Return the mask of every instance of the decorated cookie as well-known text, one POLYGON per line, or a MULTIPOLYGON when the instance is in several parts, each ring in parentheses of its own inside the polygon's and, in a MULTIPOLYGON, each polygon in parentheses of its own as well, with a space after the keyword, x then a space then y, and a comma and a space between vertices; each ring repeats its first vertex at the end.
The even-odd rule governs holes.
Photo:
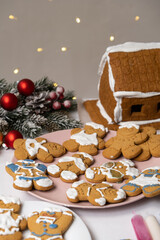
POLYGON ((32 234, 25 239, 26 240, 64 240, 63 235, 67 230, 70 226, 73 220, 73 215, 71 211, 63 211, 56 209, 46 209, 38 213, 37 211, 32 213, 28 218, 28 227, 31 233, 32 234))
POLYGON ((8 196, 0 195, 0 206, 1 210, 3 207, 3 209, 5 208, 9 209, 13 209, 13 211, 17 213, 18 212, 19 212, 21 207, 21 203, 19 199, 19 198, 9 196, 8 198, 8 196))
MULTIPOLYGON (((140 154, 144 154, 143 151, 143 147, 141 145, 150 139, 151 135, 153 135, 156 133, 155 129, 151 127, 147 127, 140 130, 139 126, 130 124, 128 125, 120 126, 118 130, 117 131, 117 136, 114 137, 109 139, 105 144, 106 149, 103 152, 103 156, 110 159, 115 159, 119 157, 122 154, 125 158, 138 160, 137 158, 135 157, 140 156, 140 154)), ((145 158, 140 158, 139 157, 139 161, 143 161, 148 159, 149 155, 147 153, 147 158, 145 152, 145 158)))
POLYGON ((37 158, 43 162, 49 163, 53 161, 54 159, 54 157, 59 157, 63 155, 66 151, 64 147, 57 143, 49 142, 44 138, 38 138, 34 139, 16 139, 14 142, 13 146, 15 149, 14 155, 18 160, 25 159, 33 159, 37 158))
POLYGON ((139 171, 135 166, 134 162, 133 162, 130 160, 124 159, 117 162, 107 162, 103 164, 99 167, 94 167, 86 169, 85 174, 86 179, 90 182, 95 183, 99 183, 105 181, 111 182, 112 183, 116 182, 120 182, 124 179, 128 178, 131 176, 137 176, 139 175, 139 171))
POLYGON ((156 196, 160 194, 160 166, 154 166, 156 167, 151 167, 144 170, 142 172, 138 177, 134 177, 127 182, 122 188, 126 193, 129 196, 135 196, 141 193, 142 192, 145 197, 152 197, 156 196))
POLYGON ((85 124, 84 129, 87 134, 97 133, 98 137, 103 138, 105 137, 106 133, 108 133, 108 128, 105 128, 103 125, 92 122, 89 122, 85 124))
POLYGON ((54 177, 60 177, 62 181, 67 182, 73 182, 77 180, 79 175, 84 174, 85 170, 94 162, 94 160, 92 156, 86 153, 80 152, 79 152, 71 156, 65 156, 59 159, 57 164, 52 164, 47 167, 48 174, 54 177))
POLYGON ((116 189, 112 187, 112 185, 106 182, 104 182, 97 184, 92 184, 85 182, 82 179, 81 181, 75 182, 73 183, 71 188, 68 189, 66 193, 67 195, 68 200, 72 202, 87 201, 87 200, 93 205, 99 206, 103 206, 107 203, 118 203, 123 201, 126 199, 126 195, 123 189, 116 190, 116 189))
POLYGON ((84 152, 85 152, 91 155, 95 155, 98 153, 98 149, 103 149, 104 147, 104 140, 101 138, 103 137, 107 134, 106 133, 108 130, 102 125, 90 122, 84 126, 84 129, 76 128, 71 131, 71 135, 70 140, 65 141, 63 144, 63 145, 68 151, 73 152, 77 151, 84 152))
POLYGON ((54 185, 51 179, 50 180, 46 174, 47 168, 44 164, 42 164, 36 163, 36 162, 30 159, 26 159, 24 160, 19 160, 15 163, 10 163, 6 165, 6 170, 13 178, 13 184, 14 188, 27 191, 32 190, 33 187, 38 190, 44 191, 52 189, 54 185))
POLYGON ((20 209, 20 200, 16 198, 12 197, 7 197, 0 195, 0 240, 20 240, 22 239, 22 235, 21 231, 25 230, 25 229, 27 226, 27 222, 25 218, 17 213, 20 209))

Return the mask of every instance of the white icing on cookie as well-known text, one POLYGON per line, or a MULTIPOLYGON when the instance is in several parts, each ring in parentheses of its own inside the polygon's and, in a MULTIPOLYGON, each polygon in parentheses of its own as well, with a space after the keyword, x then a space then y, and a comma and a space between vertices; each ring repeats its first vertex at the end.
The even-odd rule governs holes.
POLYGON ((128 129, 133 127, 137 129, 139 129, 139 125, 138 125, 131 123, 127 122, 129 123, 124 124, 120 126, 119 125, 119 129, 125 128, 129 128, 128 129))
POLYGON ((43 179, 36 180, 36 184, 41 187, 49 187, 53 185, 53 183, 51 179, 47 178, 43 178, 43 179))
POLYGON ((87 168, 85 172, 86 177, 89 179, 93 179, 95 175, 94 171, 90 168, 87 168))
POLYGON ((9 196, 0 195, 0 200, 4 202, 3 203, 7 204, 12 203, 20 205, 21 203, 19 198, 13 197, 9 197, 11 196, 7 197, 9 196))
POLYGON ((63 157, 59 159, 59 163, 64 162, 70 162, 74 161, 75 165, 82 171, 85 171, 86 169, 85 165, 81 158, 79 158, 68 156, 64 156, 66 157, 63 157))
POLYGON ((92 122, 88 122, 84 125, 90 126, 95 129, 102 129, 100 130, 105 131, 106 130, 104 126, 103 125, 92 122))
POLYGON ((142 187, 148 185, 153 185, 157 184, 160 185, 160 183, 155 173, 153 176, 149 177, 146 176, 142 173, 141 175, 134 179, 128 182, 131 183, 136 184, 142 187))
POLYGON ((72 185, 72 187, 76 187, 75 188, 84 183, 86 181, 82 180, 79 180, 81 181, 74 182, 72 185))
POLYGON ((73 180, 77 179, 77 175, 74 173, 70 171, 65 170, 61 172, 61 177, 65 180, 73 180))
POLYGON ((117 197, 113 199, 117 201, 118 200, 125 199, 126 198, 126 194, 124 190, 123 189, 119 189, 117 192, 117 197))
POLYGON ((36 141, 36 139, 26 139, 25 145, 26 149, 31 157, 32 156, 33 156, 37 154, 39 149, 43 149, 44 151, 48 152, 48 149, 41 144, 46 143, 46 140, 42 140, 41 142, 36 141), (34 146, 31 146, 32 143, 34 146))
POLYGON ((15 181, 14 179, 14 184, 19 187, 26 188, 30 188, 32 185, 32 181, 30 180, 19 179, 19 178, 17 175, 15 181))
POLYGON ((135 166, 134 162, 133 162, 130 160, 125 159, 123 160, 118 161, 121 162, 125 167, 126 165, 126 175, 133 176, 138 176, 140 172, 139 171, 138 169, 133 166, 135 166))
POLYGON ((82 155, 86 158, 88 158, 92 161, 94 161, 93 157, 89 154, 84 152, 79 152, 76 154, 81 154, 82 155))
POLYGON ((58 166, 54 164, 51 164, 53 165, 49 165, 47 168, 47 171, 50 173, 54 175, 55 174, 59 172, 60 172, 60 170, 59 166, 58 166))
POLYGON ((104 206, 106 203, 106 199, 102 197, 101 198, 95 199, 95 202, 99 204, 100 206, 104 206))
POLYGON ((7 212, 5 210, 1 209, 0 214, 0 229, 3 229, 1 230, 0 231, 0 235, 8 235, 13 234, 18 231, 19 231, 19 226, 20 222, 23 218, 22 216, 18 216, 16 220, 12 217, 11 212, 9 209, 7 212))
POLYGON ((56 218, 54 217, 44 216, 40 216, 36 219, 36 223, 38 223, 46 221, 47 223, 51 223, 51 224, 55 222, 56 220, 56 218))
POLYGON ((68 198, 72 199, 76 199, 76 198, 78 195, 78 193, 76 189, 74 188, 69 188, 66 193, 68 197, 68 198))
POLYGON ((85 130, 83 130, 78 133, 71 135, 71 139, 73 139, 78 143, 83 146, 84 145, 89 145, 93 144, 97 146, 98 145, 97 134, 95 133, 91 134, 87 134, 83 131, 85 130))

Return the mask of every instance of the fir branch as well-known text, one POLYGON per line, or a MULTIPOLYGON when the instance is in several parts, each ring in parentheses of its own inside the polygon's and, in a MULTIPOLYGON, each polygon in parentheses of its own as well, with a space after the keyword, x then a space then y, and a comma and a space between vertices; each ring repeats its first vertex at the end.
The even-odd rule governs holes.
POLYGON ((69 129, 79 127, 83 126, 82 125, 79 121, 72 119, 69 118, 65 113, 61 111, 56 111, 58 112, 55 112, 49 115, 48 121, 46 127, 47 130, 50 131, 61 130, 65 129, 69 129))
POLYGON ((49 77, 45 77, 35 82, 35 92, 46 91, 48 91, 55 90, 54 84, 55 83, 47 78, 49 77))

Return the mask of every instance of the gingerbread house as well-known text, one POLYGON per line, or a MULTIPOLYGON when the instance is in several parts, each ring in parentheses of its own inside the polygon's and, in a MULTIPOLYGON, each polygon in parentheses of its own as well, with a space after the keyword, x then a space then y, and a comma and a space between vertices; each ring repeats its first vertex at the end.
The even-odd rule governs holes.
POLYGON ((160 43, 137 43, 129 42, 121 45, 113 46, 108 48, 102 58, 99 68, 99 74, 100 78, 98 86, 99 94, 99 100, 87 100, 84 104, 92 120, 98 123, 101 123, 107 126, 111 129, 115 129, 120 125, 130 122, 141 125, 154 125, 157 129, 160 128, 160 43))

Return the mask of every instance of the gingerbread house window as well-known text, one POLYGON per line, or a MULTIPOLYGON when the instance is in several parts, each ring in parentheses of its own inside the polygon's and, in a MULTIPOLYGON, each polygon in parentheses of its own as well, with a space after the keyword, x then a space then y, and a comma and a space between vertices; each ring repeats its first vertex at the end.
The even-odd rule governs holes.
MULTIPOLYGON (((141 112, 142 106, 142 104, 138 105, 132 105, 131 108, 131 114, 138 112, 141 112)), ((160 107, 160 105, 158 106, 160 107)), ((160 109, 160 108, 159 108, 159 109, 160 109)))
POLYGON ((160 111, 160 101, 157 105, 157 111, 160 111))

